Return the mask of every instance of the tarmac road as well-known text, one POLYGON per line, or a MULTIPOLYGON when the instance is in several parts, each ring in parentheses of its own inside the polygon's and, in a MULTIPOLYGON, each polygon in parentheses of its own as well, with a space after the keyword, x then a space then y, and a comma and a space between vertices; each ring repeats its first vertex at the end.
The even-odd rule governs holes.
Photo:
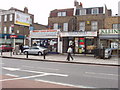
POLYGON ((23 86, 27 88, 28 85, 22 83, 25 82, 30 82, 29 87, 34 86, 33 88, 44 88, 50 87, 49 88, 57 87, 60 88, 64 87, 62 88, 118 88, 118 76, 119 78, 118 71, 118 67, 116 66, 109 66, 97 65, 79 64, 65 63, 53 62, 35 61, 24 60, 4 58, 2 61, 1 66, 2 64, 2 75, 6 78, 4 78, 0 81, 3 82, 3 87, 14 87, 14 85, 15 83, 17 87, 22 87, 21 85, 23 84, 23 86), (41 81, 43 84, 46 83, 49 85, 44 85, 40 86, 41 84, 40 85, 41 81), (12 83, 9 83, 10 82, 12 83), (37 85, 39 86, 36 86, 37 85))

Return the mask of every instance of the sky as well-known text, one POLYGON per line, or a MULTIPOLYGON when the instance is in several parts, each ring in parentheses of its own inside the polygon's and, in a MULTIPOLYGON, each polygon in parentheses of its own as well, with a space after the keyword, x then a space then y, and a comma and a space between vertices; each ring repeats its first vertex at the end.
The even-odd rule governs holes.
MULTIPOLYGON (((29 11, 29 13, 34 14, 34 19, 35 19, 34 21, 39 23, 40 24, 47 25, 48 23, 48 19, 50 12, 51 11, 55 9, 59 9, 74 8, 74 0, 0 0, 0 9, 4 9, 7 10, 11 8, 12 7, 22 10, 24 10, 24 7, 27 7, 29 11)), ((106 5, 108 9, 112 9, 112 11, 113 15, 118 14, 118 3, 120 0, 77 0, 78 2, 82 2, 83 6, 83 8, 98 7, 104 6, 106 3, 106 5)))

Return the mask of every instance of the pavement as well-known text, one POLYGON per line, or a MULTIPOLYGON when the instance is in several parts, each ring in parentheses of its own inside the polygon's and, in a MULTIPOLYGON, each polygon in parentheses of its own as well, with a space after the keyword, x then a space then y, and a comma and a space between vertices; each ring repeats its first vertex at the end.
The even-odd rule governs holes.
POLYGON ((67 61, 66 58, 67 58, 67 54, 49 54, 45 56, 45 58, 44 60, 44 56, 32 55, 28 55, 28 59, 26 56, 27 55, 21 54, 23 55, 11 55, 11 53, 9 52, 3 52, 1 56, 0 54, 0 57, 5 58, 22 59, 20 60, 31 60, 42 61, 57 62, 68 63, 83 64, 88 64, 101 65, 116 66, 120 66, 120 63, 117 62, 119 62, 119 58, 117 56, 115 57, 111 57, 110 59, 106 59, 94 58, 94 56, 92 55, 86 54, 88 55, 77 55, 79 54, 72 55, 74 59, 74 60, 67 61))

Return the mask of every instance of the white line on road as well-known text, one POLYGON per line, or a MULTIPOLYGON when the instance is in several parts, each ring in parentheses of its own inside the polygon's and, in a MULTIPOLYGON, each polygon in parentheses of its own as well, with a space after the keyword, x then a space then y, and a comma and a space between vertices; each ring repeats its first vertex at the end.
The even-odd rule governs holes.
POLYGON ((16 78, 6 79, 0 80, 0 81, 4 82, 2 81, 10 81, 15 80, 26 79, 38 77, 49 75, 45 73, 45 74, 38 75, 30 76, 22 77, 16 78))
POLYGON ((22 67, 32 68, 41 69, 53 70, 60 70, 58 69, 50 68, 38 67, 27 66, 23 65, 22 67))
POLYGON ((61 85, 74 87, 81 88, 96 88, 94 87, 89 87, 81 85, 75 85, 63 83, 51 81, 44 80, 36 79, 34 80, 37 81, 48 83, 61 85))
POLYGON ((120 75, 114 74, 102 73, 89 72, 84 72, 87 74, 95 74, 100 75, 104 75, 117 76, 118 77, 120 75))
POLYGON ((20 77, 17 75, 9 74, 5 74, 5 75, 13 77, 20 77))
POLYGON ((68 77, 68 75, 64 74, 53 73, 43 72, 36 71, 28 70, 21 70, 20 68, 16 68, 6 67, 1 67, 4 69, 11 71, 20 71, 33 73, 43 74, 46 73, 47 75, 51 75, 60 76, 68 77))
POLYGON ((11 71, 16 71, 21 70, 19 68, 15 68, 7 67, 2 67, 3 69, 11 71))

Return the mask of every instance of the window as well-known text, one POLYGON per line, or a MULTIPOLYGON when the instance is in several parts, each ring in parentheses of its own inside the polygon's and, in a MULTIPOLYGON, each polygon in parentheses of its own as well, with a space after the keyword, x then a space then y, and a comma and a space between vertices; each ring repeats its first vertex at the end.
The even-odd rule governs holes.
POLYGON ((120 24, 113 24, 113 29, 120 29, 120 24))
POLYGON ((99 9, 97 8, 93 8, 92 10, 92 14, 99 14, 99 9))
POLYGON ((80 15, 86 15, 86 9, 81 9, 80 11, 80 15))
POLYGON ((91 30, 98 30, 98 22, 96 21, 92 21, 91 24, 91 30))
POLYGON ((7 31, 7 27, 4 27, 4 32, 6 35, 7 31))
POLYGON ((53 28, 56 29, 58 29, 58 23, 55 23, 53 28))
POLYGON ((80 22, 79 32, 80 31, 85 31, 85 22, 80 22))
POLYGON ((9 19, 11 22, 13 20, 13 16, 14 15, 10 14, 9 19))
POLYGON ((7 21, 7 15, 4 16, 4 21, 7 21))
POLYGON ((68 31, 68 23, 63 23, 63 31, 68 31))
POLYGON ((0 22, 2 22, 2 16, 0 14, 0 22))
POLYGON ((12 32, 12 27, 10 25, 9 30, 9 34, 13 33, 12 32))
POLYGON ((58 16, 66 16, 66 12, 58 12, 58 16))

